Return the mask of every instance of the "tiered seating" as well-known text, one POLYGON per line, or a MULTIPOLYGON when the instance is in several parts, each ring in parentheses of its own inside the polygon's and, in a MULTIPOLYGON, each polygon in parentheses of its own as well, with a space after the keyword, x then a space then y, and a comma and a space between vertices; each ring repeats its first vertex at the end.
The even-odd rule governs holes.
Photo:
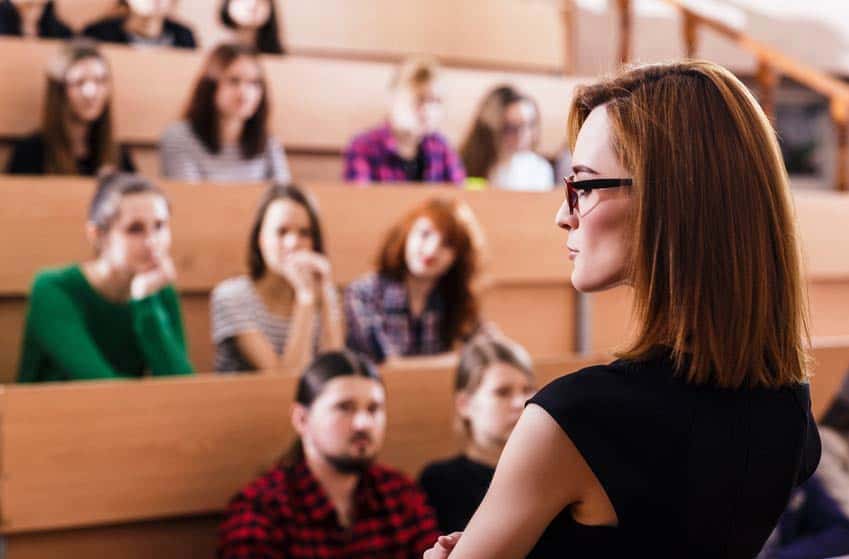
MULTIPOLYGON (((273 109, 272 124, 292 158, 295 179, 337 179, 341 174, 339 155, 353 135, 380 122, 386 115, 387 88, 394 66, 390 63, 330 60, 307 57, 265 57, 265 67, 270 81, 273 109)), ((119 140, 133 145, 142 171, 153 176, 159 173, 155 149, 160 136, 168 124, 179 118, 202 62, 203 53, 182 51, 178 49, 138 50, 121 46, 108 46, 104 49, 114 68, 116 125, 119 140)), ((515 83, 538 99, 543 117, 541 148, 544 153, 554 155, 563 145, 569 100, 580 79, 541 75, 458 69, 447 69, 445 83, 445 132, 454 144, 461 142, 480 100, 489 88, 504 82, 515 83)), ((45 63, 59 45, 52 41, 23 42, 15 39, 0 39, 0 71, 17 78, 0 82, 0 139, 8 140, 28 134, 38 128, 41 117, 45 63)))

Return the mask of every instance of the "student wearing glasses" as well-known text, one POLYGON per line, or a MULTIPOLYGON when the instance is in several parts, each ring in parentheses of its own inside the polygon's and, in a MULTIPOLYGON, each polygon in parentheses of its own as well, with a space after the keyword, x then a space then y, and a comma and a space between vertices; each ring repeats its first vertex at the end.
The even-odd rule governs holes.
POLYGON ((116 142, 113 128, 112 91, 112 76, 108 61, 92 41, 78 40, 63 45, 47 66, 46 92, 41 130, 15 143, 7 168, 8 174, 44 174, 93 176, 105 169, 133 172, 135 168, 127 149, 116 142))
POLYGON ((460 150, 468 176, 485 178, 493 187, 511 190, 543 191, 552 189, 554 185, 553 168, 547 160, 535 152, 540 133, 540 116, 538 106, 533 99, 510 86, 504 85, 491 90, 483 100, 474 123, 460 150))
POLYGON ((636 332, 613 363, 589 367, 554 380, 530 400, 502 452, 490 489, 464 532, 441 538, 424 559, 457 558, 608 558, 633 556, 743 559, 756 556, 777 522, 794 488, 812 476, 820 457, 820 441, 811 412, 805 349, 806 323, 800 259, 788 181, 773 127, 747 88, 728 71, 707 61, 642 66, 576 91, 569 120, 574 176, 567 183, 567 198, 557 214, 556 223, 566 231, 573 287, 587 293, 625 284, 633 286, 636 332))

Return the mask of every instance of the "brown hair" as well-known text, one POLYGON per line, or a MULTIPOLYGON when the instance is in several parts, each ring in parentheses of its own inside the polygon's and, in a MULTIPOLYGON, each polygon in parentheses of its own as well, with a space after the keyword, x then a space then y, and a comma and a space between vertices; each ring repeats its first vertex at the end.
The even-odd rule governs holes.
POLYGON ((441 70, 438 60, 435 58, 427 56, 414 56, 404 60, 397 68, 390 81, 390 89, 394 90, 401 88, 413 88, 432 83, 439 78, 441 70))
MULTIPOLYGON (((276 54, 280 55, 285 54, 285 50, 281 42, 280 37, 276 4, 275 0, 268 0, 270 7, 269 19, 257 30, 255 47, 257 51, 266 54, 276 54)), ((222 0, 219 12, 219 20, 226 27, 236 30, 239 28, 237 23, 230 17, 229 8, 232 0, 222 0)))
POLYGON ((267 125, 269 111, 268 86, 257 52, 252 47, 236 44, 222 44, 215 48, 209 55, 192 92, 188 107, 185 112, 185 117, 194 133, 211 153, 219 153, 221 148, 219 134, 219 122, 215 99, 219 81, 224 72, 241 57, 250 58, 260 69, 262 88, 262 96, 256 112, 244 124, 239 144, 242 157, 253 158, 262 153, 266 148, 268 138, 267 125))
MULTIPOLYGON (((111 76, 109 64, 94 42, 82 39, 78 39, 65 44, 51 60, 47 69, 47 82, 42 124, 42 132, 45 144, 45 171, 49 174, 78 174, 77 165, 72 149, 67 124, 71 116, 72 109, 68 101, 66 77, 71 67, 82 60, 96 59, 104 65, 111 76)), ((112 119, 111 99, 107 103, 102 114, 89 125, 87 140, 89 154, 93 157, 97 169, 107 165, 116 167, 120 159, 118 145, 114 142, 112 119)))
POLYGON ((108 231, 118 215, 121 200, 128 195, 151 193, 160 196, 165 200, 170 212, 170 203, 166 195, 159 187, 142 176, 128 173, 111 172, 99 175, 96 189, 89 205, 87 221, 101 231, 108 231))
POLYGON ((594 108, 604 105, 612 125, 613 149, 634 180, 631 225, 632 260, 629 273, 635 294, 636 340, 620 356, 636 360, 648 359, 664 347, 670 348, 680 373, 690 382, 730 388, 749 387, 778 387, 807 380, 805 342, 808 338, 807 317, 802 285, 800 257, 788 180, 774 130, 752 94, 729 71, 708 61, 641 66, 575 92, 569 120, 570 145, 573 149, 579 129, 594 108))
POLYGON ((421 217, 429 218, 442 235, 444 244, 455 251, 455 261, 439 280, 436 289, 441 290, 445 303, 445 313, 440 335, 444 344, 449 347, 457 340, 465 339, 474 333, 479 323, 479 307, 477 298, 472 287, 472 282, 477 272, 479 257, 470 225, 463 216, 461 205, 457 201, 439 198, 431 198, 412 209, 389 230, 380 250, 378 260, 378 273, 396 281, 402 281, 408 272, 405 254, 407 237, 415 221, 421 217))
POLYGON ((521 102, 530 103, 534 108, 535 114, 533 146, 535 148, 539 140, 539 127, 540 115, 538 106, 532 98, 520 92, 512 86, 502 85, 489 92, 482 101, 476 117, 471 129, 463 142, 460 152, 463 162, 469 176, 487 178, 497 159, 499 146, 501 138, 504 114, 509 106, 521 102))
POLYGON ((259 202, 249 236, 248 251, 248 266, 250 275, 253 280, 257 280, 263 277, 267 268, 259 245, 259 237, 267 210, 274 201, 281 200, 289 200, 303 207, 309 216, 313 251, 321 254, 325 253, 322 231, 317 209, 307 194, 296 185, 273 183, 265 192, 259 202))

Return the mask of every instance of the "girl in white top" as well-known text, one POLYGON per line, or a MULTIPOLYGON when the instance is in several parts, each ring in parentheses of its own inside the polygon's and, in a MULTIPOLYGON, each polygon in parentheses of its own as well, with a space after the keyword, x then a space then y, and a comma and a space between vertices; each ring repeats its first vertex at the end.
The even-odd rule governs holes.
POLYGON ((481 104, 477 117, 461 149, 461 154, 468 176, 486 178, 493 187, 511 190, 529 190, 533 191, 550 190, 554 185, 554 176, 552 167, 548 161, 534 151, 539 140, 539 110, 534 100, 510 86, 500 86, 488 93, 481 104))
POLYGON ((269 100, 268 87, 258 56, 252 47, 225 43, 211 52, 192 94, 184 120, 171 125, 164 134, 160 143, 162 174, 168 178, 182 180, 234 181, 256 181, 273 180, 286 183, 292 179, 281 144, 268 133, 269 100))

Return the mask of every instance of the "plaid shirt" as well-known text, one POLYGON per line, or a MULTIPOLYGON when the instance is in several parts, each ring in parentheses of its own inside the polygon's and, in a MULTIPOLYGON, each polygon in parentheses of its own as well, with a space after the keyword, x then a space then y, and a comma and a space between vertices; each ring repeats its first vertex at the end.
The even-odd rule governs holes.
POLYGON ((412 318, 406 288, 402 282, 395 281, 375 273, 356 280, 349 285, 345 292, 344 304, 348 329, 347 347, 368 356, 374 361, 380 363, 390 356, 432 355, 444 352, 450 349, 443 341, 440 334, 444 312, 444 303, 439 291, 435 289, 431 293, 420 317, 412 318))
MULTIPOLYGON (((397 142, 388 124, 384 125, 361 134, 354 138, 345 153, 346 164, 344 177, 346 181, 365 182, 391 182, 408 181, 403 160, 397 151, 397 142)), ((430 133, 421 140, 420 148, 424 159, 423 182, 445 182, 462 183, 465 178, 465 170, 459 157, 443 136, 437 133, 430 133)))
POLYGON ((374 465, 363 475, 355 491, 355 518, 352 525, 346 529, 339 524, 334 507, 303 460, 288 468, 278 467, 252 483, 232 500, 224 521, 219 530, 218 559, 305 559, 310 558, 337 559, 419 559, 438 537, 436 519, 422 492, 405 476, 382 466, 374 465))

